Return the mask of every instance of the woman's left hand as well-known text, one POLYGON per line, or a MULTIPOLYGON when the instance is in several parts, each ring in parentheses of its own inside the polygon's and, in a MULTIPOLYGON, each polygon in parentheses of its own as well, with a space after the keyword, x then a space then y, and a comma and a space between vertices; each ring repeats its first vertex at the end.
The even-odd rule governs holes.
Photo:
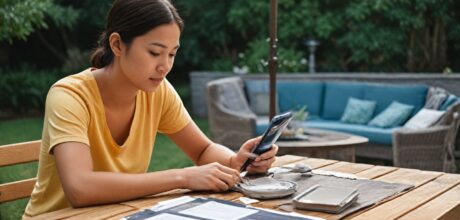
POLYGON ((235 161, 238 165, 238 170, 248 158, 255 158, 254 160, 247 168, 248 173, 265 173, 271 166, 275 160, 275 156, 278 150, 278 146, 274 144, 270 150, 260 155, 259 156, 251 153, 252 149, 260 142, 261 137, 257 137, 247 141, 243 144, 238 152, 235 156, 235 161))

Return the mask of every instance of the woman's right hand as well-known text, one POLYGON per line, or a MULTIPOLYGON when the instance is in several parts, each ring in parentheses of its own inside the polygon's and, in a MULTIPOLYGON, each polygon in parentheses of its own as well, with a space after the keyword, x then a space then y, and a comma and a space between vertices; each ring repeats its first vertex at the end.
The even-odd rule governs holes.
POLYGON ((216 162, 208 164, 194 167, 190 167, 183 169, 183 173, 185 184, 185 188, 192 190, 197 190, 201 191, 206 190, 211 190, 217 192, 226 191, 236 184, 240 179, 239 173, 237 170, 227 167, 216 162))

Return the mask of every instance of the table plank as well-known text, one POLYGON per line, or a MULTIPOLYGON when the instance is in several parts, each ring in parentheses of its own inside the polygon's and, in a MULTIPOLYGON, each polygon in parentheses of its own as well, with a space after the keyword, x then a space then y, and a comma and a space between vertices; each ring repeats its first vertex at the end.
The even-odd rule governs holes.
POLYGON ((308 158, 306 159, 283 165, 285 167, 294 167, 297 163, 301 163, 306 165, 312 168, 312 169, 316 169, 332 164, 339 162, 335 160, 323 159, 312 158, 308 158))
POLYGON ((369 169, 365 170, 364 170, 355 174, 357 176, 362 178, 373 179, 374 179, 387 174, 395 171, 399 169, 395 167, 379 166, 375 166, 369 169))
POLYGON ((273 167, 278 166, 282 166, 286 164, 293 163, 297 161, 299 161, 305 159, 305 157, 298 156, 292 155, 284 155, 282 156, 277 156, 275 161, 272 165, 273 167))
POLYGON ((436 179, 421 186, 400 196, 389 201, 376 206, 369 210, 359 214, 358 216, 352 218, 353 220, 370 219, 394 219, 398 218, 416 208, 422 205, 428 201, 443 193, 456 185, 460 182, 460 177, 457 175, 449 174, 445 174, 436 179))
POLYGON ((454 208, 450 210, 438 219, 439 220, 449 220, 458 219, 458 218, 460 215, 460 204, 456 204, 458 205, 454 207, 454 208))
POLYGON ((417 187, 430 181, 438 177, 443 174, 441 172, 427 171, 423 171, 414 169, 410 169, 400 168, 400 169, 382 176, 379 177, 375 179, 377 180, 384 181, 394 183, 398 183, 414 185, 416 187, 417 187))
POLYGON ((349 173, 353 174, 361 172, 369 169, 375 166, 373 165, 365 164, 361 164, 345 162, 341 161, 342 162, 335 163, 331 165, 321 168, 321 170, 324 170, 338 172, 349 173))
MULTIPOLYGON (((428 202, 409 213, 400 218, 401 220, 422 219, 436 219, 444 217, 442 216, 447 216, 450 210, 455 210, 456 206, 460 208, 460 185, 457 186, 444 193, 432 200, 428 202)), ((451 216, 460 216, 460 210, 457 209, 456 215, 451 216)))
POLYGON ((105 220, 118 220, 129 215, 142 211, 141 209, 136 209, 134 210, 128 211, 123 213, 119 213, 119 214, 106 218, 105 220))
MULTIPOLYGON (((95 206, 80 208, 76 209, 72 208, 66 208, 51 212, 42 214, 31 218, 27 217, 23 219, 36 219, 41 220, 41 219, 45 220, 52 219, 61 219, 68 218, 74 216, 83 214, 92 211, 111 206, 115 206, 113 205, 109 205, 95 206)), ((116 207, 120 205, 115 204, 116 207)))
MULTIPOLYGON (((103 208, 99 207, 96 209, 92 209, 92 210, 68 217, 64 217, 64 218, 69 219, 102 219, 110 217, 118 214, 128 212, 126 211, 136 210, 135 208, 123 205, 118 204, 114 204, 112 205, 108 205, 103 207, 103 208)), ((55 216, 50 217, 49 219, 59 219, 55 216)))

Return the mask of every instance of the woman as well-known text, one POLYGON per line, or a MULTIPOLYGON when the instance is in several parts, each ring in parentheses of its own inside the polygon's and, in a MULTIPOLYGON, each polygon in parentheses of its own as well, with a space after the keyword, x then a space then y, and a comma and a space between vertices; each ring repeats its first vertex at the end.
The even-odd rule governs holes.
MULTIPOLYGON (((183 26, 182 21, 175 9, 167 0, 116 0, 109 13, 106 29, 99 42, 100 46, 91 57, 93 67, 82 72, 62 79, 53 85, 47 96, 44 126, 37 183, 25 212, 27 217, 71 206, 76 207, 117 202, 136 198, 179 188, 199 190, 226 191, 239 181, 239 168, 247 158, 258 139, 252 139, 246 142, 236 154, 225 147, 212 142, 203 134, 191 119, 174 89, 165 78, 171 69, 179 46, 179 39, 183 26), (146 173, 157 132, 164 133, 178 145, 191 159, 198 166, 156 172, 146 173)), ((271 151, 261 155, 247 168, 248 172, 265 172, 274 161, 277 149, 275 145, 271 151)))

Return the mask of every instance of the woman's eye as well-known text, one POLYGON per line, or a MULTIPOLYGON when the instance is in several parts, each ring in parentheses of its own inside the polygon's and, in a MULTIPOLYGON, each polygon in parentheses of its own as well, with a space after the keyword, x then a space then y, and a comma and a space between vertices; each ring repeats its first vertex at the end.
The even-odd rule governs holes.
POLYGON ((156 52, 149 51, 152 56, 159 56, 161 54, 157 53, 154 53, 156 52))
POLYGON ((175 54, 169 54, 170 57, 173 58, 177 55, 175 54))

